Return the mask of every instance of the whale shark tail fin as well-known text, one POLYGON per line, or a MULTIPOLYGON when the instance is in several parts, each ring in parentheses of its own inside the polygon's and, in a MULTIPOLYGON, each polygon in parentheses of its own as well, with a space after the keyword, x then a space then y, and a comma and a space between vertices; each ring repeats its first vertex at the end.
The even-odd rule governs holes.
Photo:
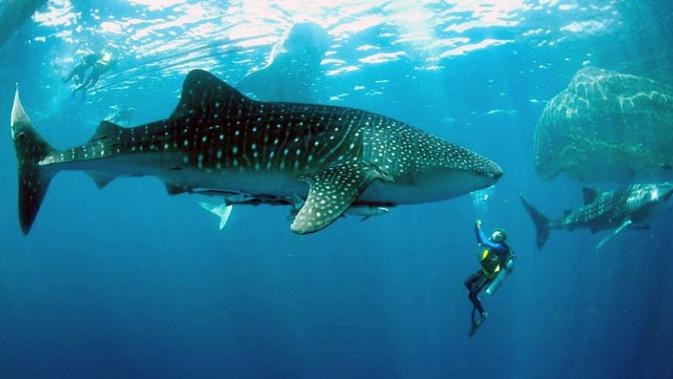
POLYGON ((219 226, 219 230, 222 230, 227 224, 234 206, 225 202, 221 203, 223 204, 219 204, 204 202, 197 203, 204 209, 216 215, 220 220, 219 226))
POLYGON ((522 194, 518 194, 521 200, 524 207, 530 216, 535 226, 536 230, 536 243, 538 250, 541 250, 547 240, 549 236, 550 228, 550 222, 548 218, 541 213, 535 208, 524 198, 522 194))
POLYGON ((55 151, 33 128, 31 121, 21 104, 17 84, 11 115, 11 130, 17 157, 19 169, 19 218, 22 231, 24 235, 28 233, 37 215, 51 180, 57 170, 49 166, 40 164, 43 160, 55 151))

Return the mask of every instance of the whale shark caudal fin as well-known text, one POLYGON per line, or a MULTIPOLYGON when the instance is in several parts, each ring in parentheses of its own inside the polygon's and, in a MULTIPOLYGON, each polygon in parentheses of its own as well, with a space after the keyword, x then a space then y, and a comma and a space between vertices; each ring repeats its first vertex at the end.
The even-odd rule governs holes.
POLYGON ((596 251, 600 250, 604 245, 615 237, 619 234, 625 229, 632 224, 632 220, 628 219, 627 218, 620 226, 605 237, 595 246, 596 251))
POLYGON ((315 174, 304 178, 310 185, 308 197, 291 225, 291 230, 296 233, 301 234, 316 232, 326 227, 343 214, 362 193, 371 182, 376 179, 390 180, 383 174, 365 164, 356 162, 347 162, 327 168, 315 174))
MULTIPOLYGON (((59 170, 59 165, 54 163, 53 157, 59 153, 48 144, 34 129, 31 121, 20 102, 18 83, 11 112, 11 130, 16 152, 19 168, 19 218, 23 235, 28 234, 37 215, 52 178, 59 170)), ((109 140, 116 134, 122 133, 123 128, 111 122, 102 121, 88 143, 100 141, 108 146, 113 146, 109 140)), ((103 188, 116 177, 103 172, 91 171, 87 173, 94 179, 98 188, 103 188)))
POLYGON ((523 205, 530 216, 535 226, 536 230, 536 246, 540 251, 548 238, 550 230, 550 223, 548 218, 542 214, 529 203, 527 201, 522 194, 518 194, 521 200, 523 205))
POLYGON ((19 178, 19 218, 23 235, 28 233, 37 215, 52 178, 56 174, 56 169, 46 166, 41 166, 40 162, 46 157, 56 151, 33 129, 32 124, 21 103, 17 84, 11 115, 11 130, 18 162, 19 178))
POLYGON ((204 209, 214 214, 219 217, 220 221, 219 226, 219 230, 222 230, 226 225, 230 217, 231 213, 233 209, 233 205, 223 202, 222 204, 218 204, 205 202, 198 202, 199 205, 204 209))

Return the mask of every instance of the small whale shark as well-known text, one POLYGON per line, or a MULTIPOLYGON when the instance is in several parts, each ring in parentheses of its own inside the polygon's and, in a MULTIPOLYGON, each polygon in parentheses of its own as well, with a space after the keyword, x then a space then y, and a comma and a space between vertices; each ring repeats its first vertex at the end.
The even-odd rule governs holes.
POLYGON ((536 241, 538 250, 543 247, 549 235, 550 229, 558 229, 573 230, 587 227, 593 233, 603 230, 610 229, 614 230, 597 244, 596 249, 600 249, 606 243, 628 227, 641 228, 649 227, 643 223, 654 215, 656 211, 663 208, 662 203, 667 202, 673 194, 673 182, 664 182, 657 184, 634 184, 627 187, 615 190, 602 192, 588 187, 583 187, 584 205, 576 210, 566 212, 565 216, 555 221, 551 221, 532 206, 521 194, 519 195, 525 208, 535 224, 537 235, 536 241))
MULTIPOLYGON (((304 200, 290 227, 297 234, 317 232, 329 225, 352 207, 388 208, 396 205, 440 201, 493 185, 502 176, 502 170, 496 163, 473 152, 388 117, 353 108, 281 102, 265 102, 252 100, 206 71, 194 70, 185 77, 179 102, 169 118, 134 127, 125 128, 103 120, 91 138, 82 145, 60 151, 54 149, 36 132, 20 101, 17 87, 11 115, 11 127, 19 168, 19 218, 23 234, 29 233, 53 175, 62 170, 86 171, 101 189, 118 176, 154 176, 164 182, 169 194, 192 193, 222 197, 231 204, 294 205, 297 197, 304 200)), ((222 218, 231 214, 224 208, 208 209, 222 218)))

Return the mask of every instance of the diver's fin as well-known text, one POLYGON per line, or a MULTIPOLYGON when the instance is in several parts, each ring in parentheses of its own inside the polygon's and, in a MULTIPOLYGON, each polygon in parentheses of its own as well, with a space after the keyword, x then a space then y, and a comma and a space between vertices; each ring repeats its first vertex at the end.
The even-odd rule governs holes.
POLYGON ((224 202, 221 204, 217 204, 205 202, 199 202, 198 204, 204 209, 214 214, 219 217, 220 221, 219 226, 219 230, 222 230, 226 225, 230 217, 231 213, 233 209, 233 205, 224 202))
POLYGON ((330 167, 315 174, 305 177, 310 186, 307 198, 291 225, 291 230, 296 233, 303 234, 315 232, 327 226, 343 214, 361 194, 373 180, 384 176, 371 167, 357 162, 349 162, 330 167))
POLYGON ((207 71, 195 69, 189 72, 184 81, 180 100, 170 118, 189 117, 193 115, 196 119, 202 115, 210 114, 214 115, 218 114, 217 109, 223 109, 222 113, 226 112, 232 114, 245 105, 253 101, 242 94, 234 88, 207 71))
POLYGON ((488 316, 488 313, 480 314, 476 308, 473 308, 471 319, 471 329, 469 334, 471 338, 475 335, 479 328, 481 326, 488 316), (475 317, 475 314, 477 314, 477 317, 475 317))
POLYGON ((89 175, 94 181, 98 189, 101 189, 107 186, 111 181, 115 179, 116 176, 108 174, 101 172, 94 171, 90 171, 86 173, 90 174, 89 175))
POLYGON ((31 121, 20 102, 18 86, 17 84, 11 115, 11 130, 17 157, 19 169, 19 216, 21 228, 24 235, 28 233, 36 217, 48 188, 50 181, 57 171, 53 166, 41 165, 41 161, 55 151, 33 128, 31 121))
POLYGON ((591 203, 599 196, 601 192, 599 190, 592 188, 588 187, 584 187, 582 188, 584 203, 585 205, 591 203))
POLYGON ((527 201, 522 194, 518 194, 521 200, 524 207, 528 213, 532 220, 535 226, 536 230, 536 245, 539 251, 543 247, 545 243, 548 238, 550 229, 550 223, 548 218, 542 214, 529 203, 527 201))
POLYGON ((596 250, 600 250, 605 244, 611 240, 630 225, 632 224, 632 220, 628 219, 627 219, 616 229, 609 234, 599 242, 596 246, 596 250))

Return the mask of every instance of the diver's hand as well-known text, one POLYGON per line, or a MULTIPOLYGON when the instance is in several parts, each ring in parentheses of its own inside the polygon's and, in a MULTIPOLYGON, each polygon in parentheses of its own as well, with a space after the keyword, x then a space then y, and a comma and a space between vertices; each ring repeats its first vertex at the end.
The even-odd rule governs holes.
POLYGON ((479 229, 480 229, 482 224, 482 220, 481 219, 477 219, 475 223, 475 227, 479 229))

